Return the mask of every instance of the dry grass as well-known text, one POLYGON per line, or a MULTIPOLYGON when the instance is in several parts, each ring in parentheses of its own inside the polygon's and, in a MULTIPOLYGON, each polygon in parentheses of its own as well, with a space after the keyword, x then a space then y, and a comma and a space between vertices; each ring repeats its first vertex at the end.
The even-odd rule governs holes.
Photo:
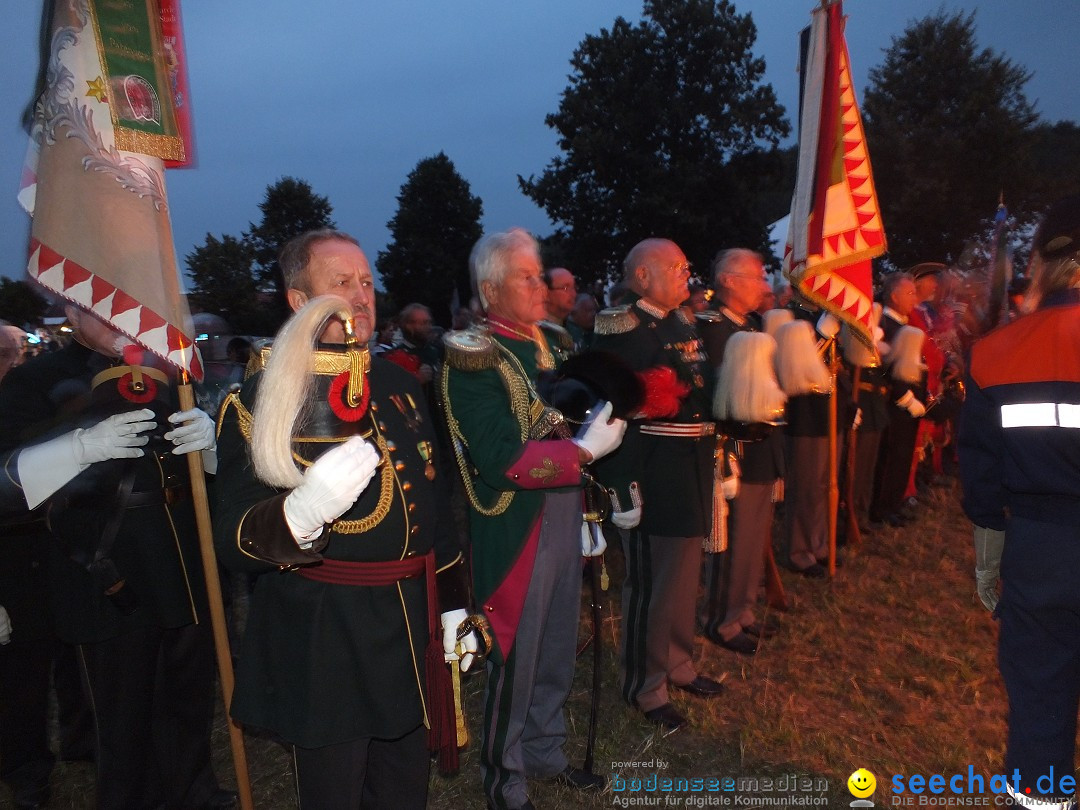
MULTIPOLYGON (((780 616, 784 631, 747 660, 703 641, 699 670, 726 680, 729 694, 713 703, 677 695, 676 705, 691 718, 691 726, 665 738, 619 700, 616 684, 615 641, 619 622, 609 614, 604 624, 605 661, 596 770, 610 777, 645 778, 652 773, 674 777, 782 777, 797 774, 828 780, 823 795, 832 807, 849 805, 846 778, 860 766, 878 775, 878 806, 886 804, 890 774, 966 772, 969 764, 985 774, 1000 772, 1003 757, 1006 701, 995 663, 996 632, 992 621, 973 595, 970 527, 958 509, 955 491, 938 489, 926 494, 917 523, 906 529, 881 531, 868 539, 861 553, 848 553, 834 581, 812 581, 784 573, 791 610, 780 616), (662 760, 665 767, 612 768, 612 762, 662 760)), ((273 742, 249 739, 247 754, 258 808, 293 808, 289 757, 273 742)), ((450 778, 432 775, 430 807, 440 810, 485 807, 479 789, 476 745, 463 752, 460 775, 450 778)), ((569 707, 571 761, 580 763, 585 749, 592 652, 581 658, 569 707)), ((54 808, 92 807, 92 773, 84 766, 58 766, 54 775, 54 808)), ((616 793, 588 799, 551 784, 536 784, 530 794, 542 808, 596 808, 616 805, 616 793)), ((226 785, 233 780, 225 729, 219 722, 215 738, 218 771, 226 785)), ((478 728, 480 676, 466 679, 467 714, 478 728)), ((612 583, 618 583, 618 555, 611 555, 612 583)), ((618 595, 614 586, 610 595, 617 615, 618 595)), ((584 611, 582 633, 591 629, 584 611)))

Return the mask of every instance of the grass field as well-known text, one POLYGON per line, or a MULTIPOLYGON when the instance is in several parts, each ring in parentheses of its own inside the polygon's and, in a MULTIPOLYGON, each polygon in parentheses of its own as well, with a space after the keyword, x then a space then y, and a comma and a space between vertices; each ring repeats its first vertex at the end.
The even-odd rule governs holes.
MULTIPOLYGON (((872 798, 878 807, 892 806, 891 775, 968 773, 968 765, 986 776, 1002 771, 1006 702, 995 660, 996 628, 974 595, 970 526, 959 510, 956 491, 946 488, 927 492, 916 523, 904 529, 886 529, 867 538, 862 550, 847 549, 834 581, 808 580, 783 572, 790 610, 777 615, 783 631, 748 659, 701 641, 699 670, 726 682, 727 695, 710 703, 679 695, 674 702, 691 720, 690 726, 664 738, 617 697, 615 651, 618 632, 619 555, 609 552, 612 583, 605 610, 603 688, 595 769, 627 788, 588 798, 551 784, 535 784, 530 793, 538 808, 592 808, 633 805, 623 799, 655 799, 648 806, 849 806, 847 777, 862 766, 876 775, 878 787, 872 798), (652 778, 742 779, 732 791, 694 794, 676 783, 670 790, 629 789, 652 778), (725 805, 696 803, 699 798, 729 799, 725 805)), ((257 808, 294 808, 289 757, 273 742, 248 739, 248 756, 257 808)), ((429 807, 439 810, 482 808, 475 743, 463 752, 460 773, 452 778, 432 775, 429 807)), ((571 761, 580 764, 586 743, 592 652, 581 655, 569 708, 571 761)), ((88 765, 57 765, 52 808, 92 808, 93 774, 88 765)), ((224 723, 214 730, 218 772, 224 785, 234 784, 224 723)), ((467 712, 474 735, 479 723, 480 676, 466 678, 467 712)), ((582 637, 592 630, 583 611, 582 637)))

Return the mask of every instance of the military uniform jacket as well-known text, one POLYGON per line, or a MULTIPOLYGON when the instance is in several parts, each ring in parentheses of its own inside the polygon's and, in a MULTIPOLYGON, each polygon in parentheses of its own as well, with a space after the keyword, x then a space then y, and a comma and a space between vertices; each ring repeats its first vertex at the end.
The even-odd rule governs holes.
MULTIPOLYGON (((238 398, 224 403, 220 424, 214 540, 220 557, 230 569, 258 574, 241 651, 232 706, 233 717, 247 725, 271 730, 295 746, 314 748, 368 737, 399 738, 426 720, 421 688, 428 633, 426 586, 423 575, 384 586, 356 586, 314 581, 244 551, 245 537, 300 553, 284 519, 283 502, 288 493, 271 488, 255 478, 249 456, 250 414, 257 398, 261 371, 247 380, 238 398)), ((441 476, 429 480, 426 472, 435 444, 434 431, 417 380, 401 367, 377 357, 371 359, 369 407, 361 419, 329 440, 292 442, 296 454, 309 461, 354 432, 370 432, 385 459, 355 505, 319 537, 320 553, 310 552, 304 564, 321 559, 360 562, 395 561, 435 549, 438 566, 450 575, 460 555, 448 527, 449 513, 441 476)), ((443 610, 465 606, 462 592, 447 592, 447 582, 440 582, 443 610)))
MULTIPOLYGON (((710 433, 692 437, 650 435, 641 431, 647 420, 631 419, 620 447, 595 465, 596 475, 614 494, 616 511, 626 511, 633 507, 629 486, 635 481, 639 483, 643 502, 641 528, 648 534, 681 537, 705 536, 710 531, 715 437, 710 433)), ((598 313, 594 349, 617 353, 634 371, 643 372, 662 366, 673 370, 679 380, 690 389, 675 413, 658 421, 688 424, 711 423, 712 372, 691 317, 680 307, 665 314, 631 293, 629 304, 598 313)))
MULTIPOLYGON (((142 458, 98 462, 77 476, 34 511, 43 519, 40 533, 13 540, 25 548, 48 549, 50 602, 60 638, 71 643, 91 643, 106 640, 136 628, 150 626, 173 628, 209 620, 185 457, 171 454, 172 445, 156 438, 142 458), (120 482, 126 477, 133 477, 131 499, 143 504, 125 508, 108 555, 138 605, 130 615, 121 612, 87 570, 85 563, 92 559, 106 525, 115 512, 120 482), (47 515, 49 531, 43 526, 47 515)), ((91 380, 118 363, 73 341, 68 347, 33 359, 9 372, 0 384, 1 450, 44 440, 77 427, 90 427, 108 415, 148 407, 156 411, 159 436, 170 428, 164 419, 177 408, 170 400, 175 391, 159 390, 160 398, 144 405, 113 396, 91 397, 91 380)), ((99 395, 116 381, 103 382, 99 395)))
POLYGON ((1036 312, 995 330, 974 345, 968 367, 967 394, 963 404, 959 430, 959 453, 964 511, 977 526, 1004 531, 1008 513, 1037 521, 1075 527, 1080 524, 1080 341, 1080 291, 1073 289, 1049 295, 1036 312))
POLYGON ((453 434, 463 437, 465 454, 460 460, 470 502, 471 566, 475 605, 490 622, 495 643, 494 660, 502 662, 511 651, 533 570, 546 493, 580 487, 582 482, 577 445, 568 439, 536 438, 531 426, 544 419, 540 402, 528 393, 538 376, 536 344, 494 331, 488 339, 498 344, 487 347, 486 359, 465 368, 449 339, 444 387, 447 417, 453 434))

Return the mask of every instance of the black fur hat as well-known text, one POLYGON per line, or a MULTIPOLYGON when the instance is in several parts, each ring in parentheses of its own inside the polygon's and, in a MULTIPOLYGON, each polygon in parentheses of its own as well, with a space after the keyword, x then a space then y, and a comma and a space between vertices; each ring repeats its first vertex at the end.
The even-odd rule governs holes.
POLYGON ((611 401, 614 417, 625 419, 637 412, 640 408, 645 396, 644 386, 640 379, 619 356, 606 351, 590 350, 570 358, 562 364, 556 375, 549 380, 542 393, 549 404, 561 411, 570 421, 583 422, 587 411, 599 401, 611 401))

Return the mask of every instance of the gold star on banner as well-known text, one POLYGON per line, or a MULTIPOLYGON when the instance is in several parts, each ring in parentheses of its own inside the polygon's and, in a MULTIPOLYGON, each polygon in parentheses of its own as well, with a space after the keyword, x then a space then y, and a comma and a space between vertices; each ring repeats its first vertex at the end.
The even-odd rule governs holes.
POLYGON ((92 81, 88 80, 86 82, 88 86, 87 96, 92 96, 102 103, 106 102, 106 91, 102 77, 99 76, 92 81))

